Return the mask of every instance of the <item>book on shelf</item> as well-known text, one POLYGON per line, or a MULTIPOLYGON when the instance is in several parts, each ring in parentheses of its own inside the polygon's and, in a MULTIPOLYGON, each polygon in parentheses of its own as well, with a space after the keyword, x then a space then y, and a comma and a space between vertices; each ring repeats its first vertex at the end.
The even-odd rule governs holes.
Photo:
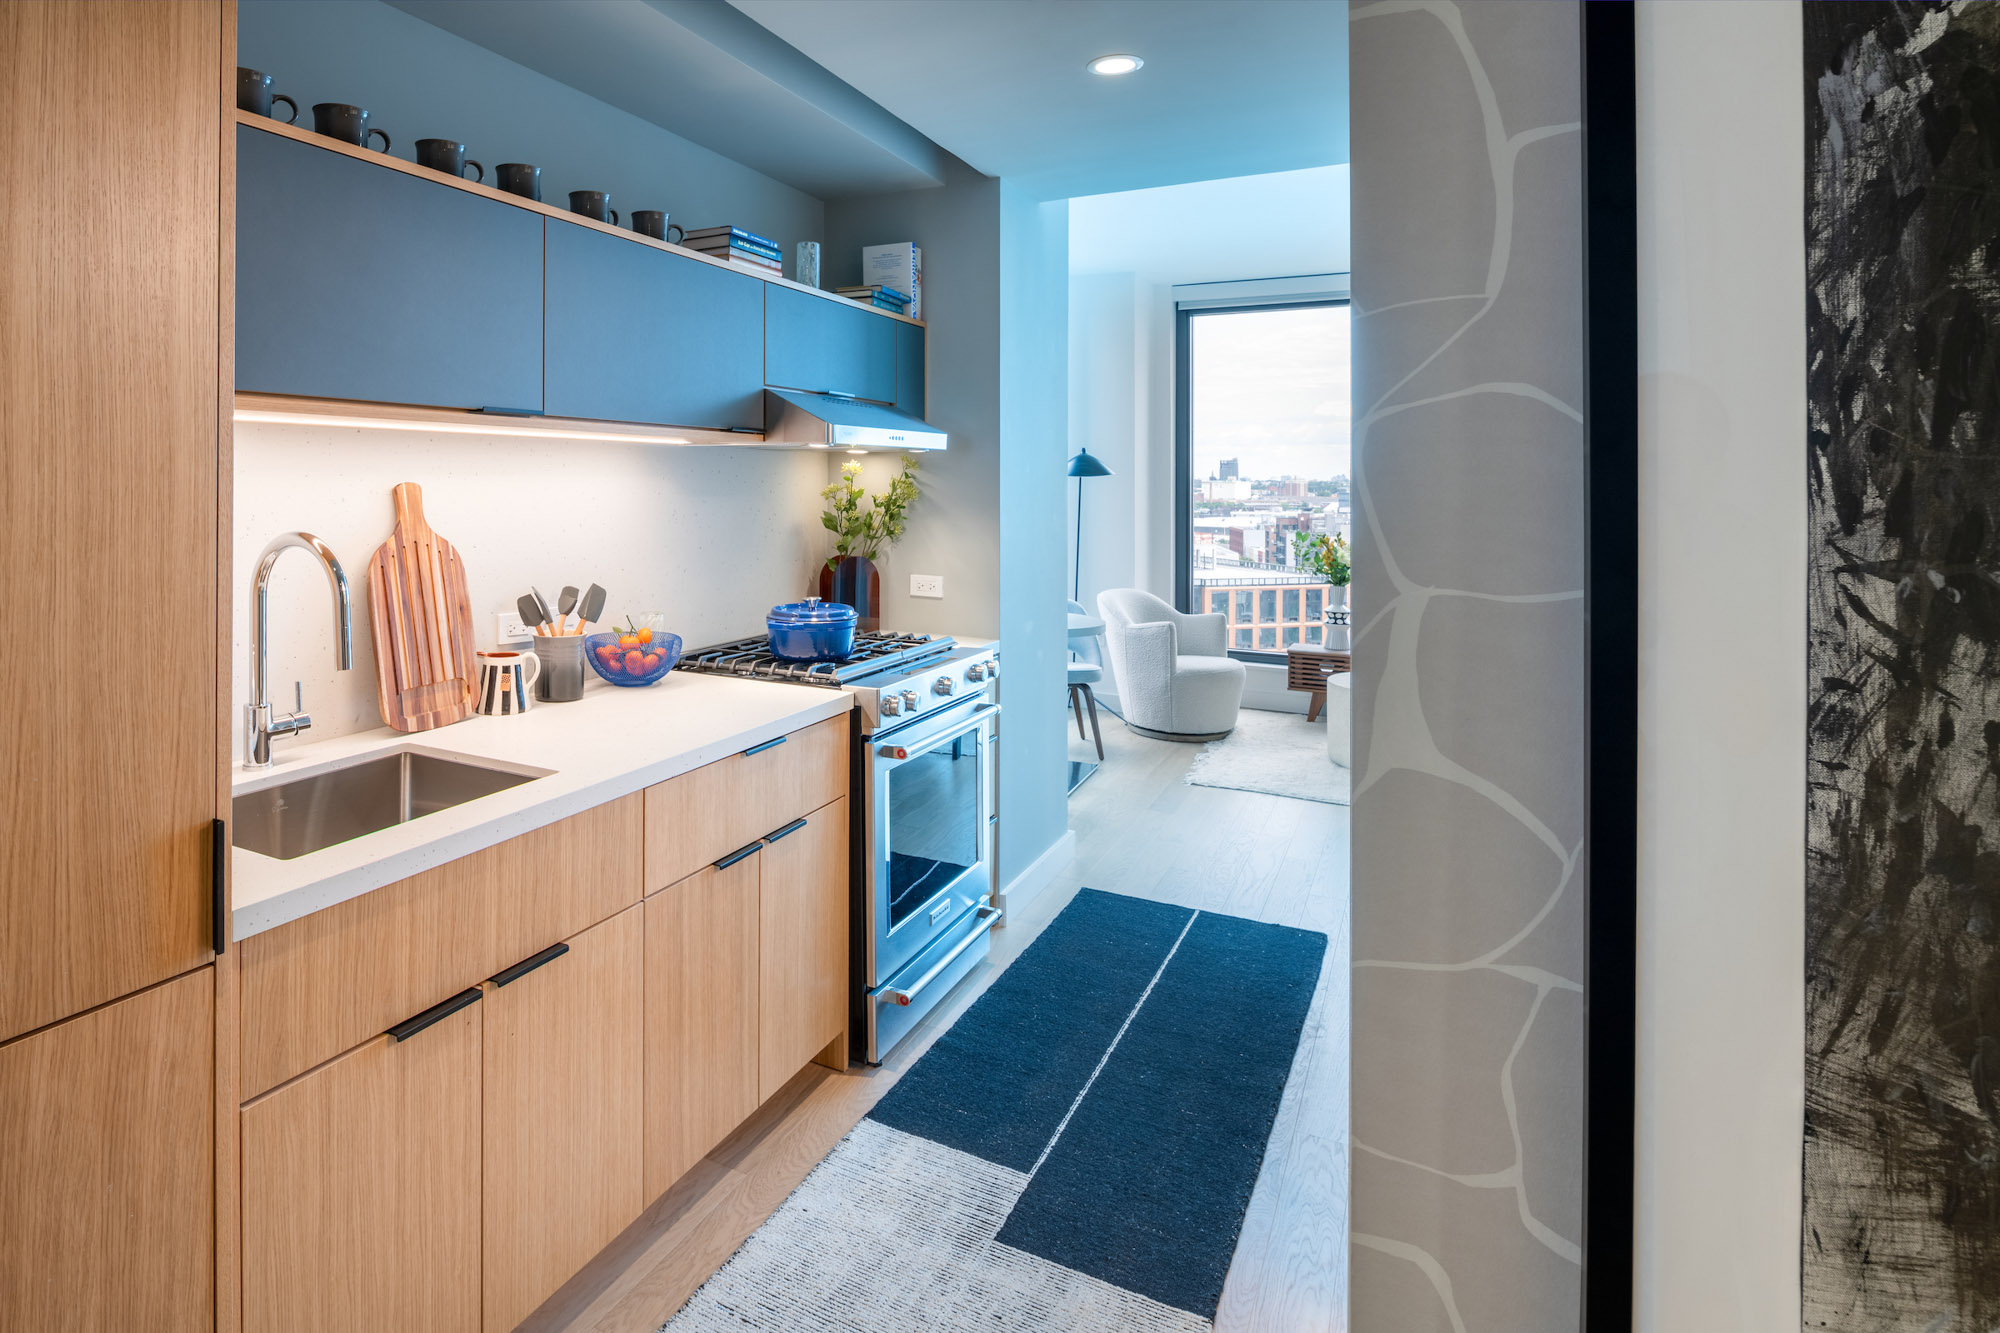
POLYGON ((843 286, 837 289, 838 294, 859 300, 880 299, 894 303, 899 309, 909 303, 910 298, 904 292, 877 284, 871 285, 843 286))
POLYGON ((719 238, 715 238, 686 246, 701 253, 713 254, 720 253, 743 253, 756 254, 776 262, 782 262, 782 253, 776 250, 744 242, 719 238))
POLYGON ((908 294, 909 302, 903 313, 914 319, 923 319, 922 256, 920 248, 912 242, 863 247, 862 253, 862 284, 882 286, 908 294))
POLYGON ((708 257, 733 262, 741 261, 754 262, 777 268, 782 267, 781 258, 763 252, 730 247, 716 249, 698 249, 697 252, 708 257))
POLYGON ((698 249, 702 242, 720 239, 725 243, 745 244, 766 249, 774 253, 781 253, 778 243, 771 239, 738 227, 728 226, 720 226, 697 229, 684 233, 683 243, 698 249))

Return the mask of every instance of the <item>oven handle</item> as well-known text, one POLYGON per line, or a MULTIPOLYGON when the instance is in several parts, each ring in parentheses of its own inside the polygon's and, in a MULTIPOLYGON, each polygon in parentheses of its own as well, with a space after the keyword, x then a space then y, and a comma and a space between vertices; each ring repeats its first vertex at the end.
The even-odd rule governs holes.
MULTIPOLYGON (((971 932, 942 959, 913 984, 905 988, 887 988, 879 993, 881 998, 900 1006, 908 1006, 940 975, 980 938, 984 931, 977 929, 971 932)), ((1004 916, 1004 909, 982 905, 975 910, 978 921, 982 926, 989 928, 1004 916)))
POLYGON ((968 733, 1001 711, 1001 706, 996 704, 984 704, 954 723, 927 732, 915 732, 908 735, 892 734, 893 742, 875 745, 875 754, 881 759, 897 761, 905 760, 954 738, 968 733))

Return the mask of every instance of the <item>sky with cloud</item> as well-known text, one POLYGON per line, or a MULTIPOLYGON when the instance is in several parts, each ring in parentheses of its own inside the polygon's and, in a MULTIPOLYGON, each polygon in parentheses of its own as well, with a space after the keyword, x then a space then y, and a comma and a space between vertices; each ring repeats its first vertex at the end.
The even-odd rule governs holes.
POLYGON ((1236 457, 1244 478, 1302 477, 1319 480, 1350 474, 1351 379, 1348 305, 1340 304, 1198 315, 1190 320, 1190 446, 1193 477, 1213 477, 1219 460, 1236 457))

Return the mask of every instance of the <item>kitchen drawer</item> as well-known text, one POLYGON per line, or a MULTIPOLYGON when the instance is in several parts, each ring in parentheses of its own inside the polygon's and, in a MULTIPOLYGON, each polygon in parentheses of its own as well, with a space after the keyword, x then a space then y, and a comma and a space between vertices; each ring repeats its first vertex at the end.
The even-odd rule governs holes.
POLYGON ((647 789, 645 796, 645 888, 649 893, 671 885, 728 854, 846 794, 849 783, 849 719, 844 714, 788 734, 782 743, 733 755, 647 789))
POLYGON ((251 1098, 471 986, 526 956, 615 913, 640 899, 640 795, 634 794, 246 939, 242 943, 242 1097, 251 1098))

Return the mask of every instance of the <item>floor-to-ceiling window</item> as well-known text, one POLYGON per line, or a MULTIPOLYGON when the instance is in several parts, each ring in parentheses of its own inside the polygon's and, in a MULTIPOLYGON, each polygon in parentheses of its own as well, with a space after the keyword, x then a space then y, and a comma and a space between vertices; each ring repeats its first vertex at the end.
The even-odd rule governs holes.
POLYGON ((1328 575, 1330 538, 1336 551, 1351 533, 1349 308, 1344 300, 1181 308, 1177 343, 1178 453, 1176 508, 1179 601, 1185 610, 1226 614, 1231 653, 1247 657, 1278 656, 1294 644, 1320 645, 1344 600, 1344 574, 1328 575))

